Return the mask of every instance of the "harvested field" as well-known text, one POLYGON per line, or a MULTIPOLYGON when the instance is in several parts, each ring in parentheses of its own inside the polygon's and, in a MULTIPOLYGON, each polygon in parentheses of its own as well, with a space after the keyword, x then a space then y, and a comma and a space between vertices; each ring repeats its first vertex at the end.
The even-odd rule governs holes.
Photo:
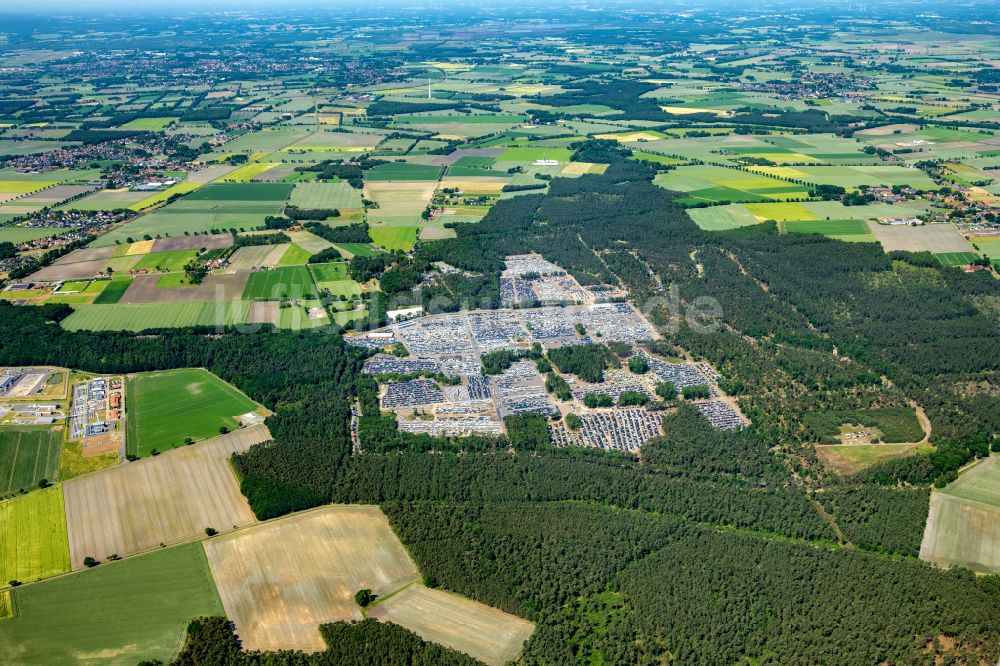
POLYGON ((275 301, 255 301, 251 305, 247 320, 247 324, 272 324, 277 327, 280 322, 280 315, 279 302, 275 301))
POLYGON ((286 232, 287 236, 292 239, 293 243, 306 251, 311 255, 316 254, 327 248, 333 247, 333 243, 322 238, 308 231, 301 230, 297 231, 286 232))
POLYGON ((410 586, 373 607, 367 615, 403 626, 426 640, 436 642, 467 654, 491 666, 501 666, 518 658, 525 642, 534 631, 534 623, 446 591, 430 589, 419 583, 410 586))
POLYGON ((1000 573, 1000 456, 994 455, 973 465, 960 473, 958 479, 940 491, 932 493, 931 504, 919 557, 945 567, 963 566, 981 573, 1000 573))
POLYGON ((233 620, 247 650, 295 649, 314 652, 325 648, 317 626, 333 621, 361 619, 361 613, 352 596, 364 587, 383 595, 420 578, 416 568, 377 506, 329 506, 246 529, 203 542, 227 616, 233 620))
POLYGON ((369 222, 376 223, 406 225, 417 225, 420 221, 420 214, 430 202, 437 185, 435 181, 412 181, 408 182, 390 181, 365 182, 364 197, 378 202, 379 208, 369 210, 369 222))
POLYGON ((53 264, 43 268, 33 274, 30 279, 42 281, 55 281, 71 279, 79 279, 93 276, 111 266, 116 273, 126 272, 142 259, 141 255, 114 257, 90 256, 97 255, 98 251, 113 250, 113 248, 88 248, 76 252, 87 253, 78 255, 74 252, 53 264))
POLYGON ((260 267, 272 268, 277 266, 278 262, 288 249, 289 243, 275 245, 249 246, 237 249, 230 258, 229 264, 231 268, 238 270, 248 270, 260 267))
MULTIPOLYGON (((125 246, 124 255, 143 255, 152 252, 156 241, 154 240, 144 240, 130 243, 125 246)), ((119 257, 119 250, 122 246, 120 245, 115 248, 115 255, 119 257)), ((94 248, 101 251, 106 248, 94 248)))
POLYGON ((167 252, 205 248, 212 249, 230 247, 233 243, 232 235, 228 233, 175 237, 156 239, 148 252, 167 252))
POLYGON ((93 186, 83 185, 57 185, 21 198, 18 203, 34 202, 47 204, 49 205, 63 201, 69 198, 93 191, 98 188, 93 186))
POLYGON ((882 245, 886 252, 897 250, 915 252, 928 251, 934 254, 956 252, 974 252, 974 249, 953 224, 937 224, 918 226, 914 227, 905 225, 885 225, 869 222, 868 226, 875 237, 882 245))
POLYGON ((238 271, 233 273, 219 274, 210 274, 198 285, 175 287, 157 287, 161 276, 157 274, 135 276, 120 300, 122 304, 173 302, 186 302, 199 301, 204 302, 237 301, 241 299, 250 271, 238 271))
POLYGON ((208 183, 218 179, 224 178, 228 174, 238 169, 238 166, 226 165, 220 165, 218 166, 210 166, 200 170, 189 173, 186 182, 199 183, 208 183))
POLYGON ((69 541, 70 561, 74 569, 80 568, 86 555, 102 559, 113 552, 123 556, 204 536, 206 526, 222 531, 254 523, 255 518, 228 463, 230 455, 271 438, 266 426, 259 424, 151 458, 141 460, 69 481, 63 485, 69 541))

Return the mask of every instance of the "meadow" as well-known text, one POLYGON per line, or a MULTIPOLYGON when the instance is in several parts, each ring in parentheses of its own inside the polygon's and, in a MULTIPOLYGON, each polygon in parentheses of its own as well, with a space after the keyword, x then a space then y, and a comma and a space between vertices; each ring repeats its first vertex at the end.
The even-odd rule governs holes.
POLYGON ((778 226, 784 233, 813 233, 820 234, 833 239, 851 242, 877 242, 865 222, 858 220, 801 220, 799 221, 785 221, 778 226))
POLYGON ((276 300, 287 297, 298 298, 316 294, 316 288, 308 268, 304 266, 287 266, 273 270, 253 272, 249 277, 242 298, 247 301, 258 300, 276 300))
POLYGON ((49 664, 98 663, 119 666, 131 666, 143 660, 154 659, 167 663, 177 654, 185 637, 187 624, 197 617, 222 615, 223 608, 211 578, 202 545, 194 543, 158 551, 123 561, 103 564, 97 568, 50 581, 13 590, 12 594, 17 616, 0 622, 0 662, 11 664, 49 664))
POLYGON ((369 234, 375 244, 388 250, 411 250, 417 238, 418 227, 414 226, 373 226, 369 228, 369 234))
POLYGON ((303 182, 296 184, 290 199, 291 204, 308 209, 358 209, 362 208, 361 191, 344 182, 324 183, 303 182))
POLYGON ((0 496, 4 496, 22 489, 34 489, 42 478, 53 482, 58 475, 61 438, 61 431, 50 427, 18 427, 4 426, 0 431, 0 496))
POLYGON ((129 407, 127 441, 129 451, 141 456, 147 456, 154 450, 164 451, 185 444, 185 438, 197 440, 218 435, 222 426, 232 431, 239 427, 234 417, 257 410, 259 406, 236 389, 206 370, 198 368, 130 375, 127 379, 126 393, 129 407))
POLYGON ((62 486, 57 485, 0 502, 0 582, 15 580, 25 583, 61 574, 70 570, 70 562, 62 486))

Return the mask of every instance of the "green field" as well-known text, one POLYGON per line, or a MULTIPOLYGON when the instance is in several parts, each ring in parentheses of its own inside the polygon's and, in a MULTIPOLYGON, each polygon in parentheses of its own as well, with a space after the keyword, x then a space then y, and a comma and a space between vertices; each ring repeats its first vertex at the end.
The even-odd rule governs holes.
POLYGON ((317 283, 345 280, 350 279, 346 263, 342 262, 332 262, 320 264, 310 264, 309 266, 317 283))
POLYGON ((71 229, 61 229, 40 227, 36 228, 20 227, 4 227, 0 228, 0 242, 9 242, 17 244, 46 237, 68 233, 71 229))
POLYGON ((41 479, 55 480, 58 472, 61 437, 60 431, 47 427, 17 427, 3 426, 0 430, 0 497, 23 489, 32 490, 41 479))
POLYGON ((107 285, 98 296, 94 300, 94 304, 117 304, 132 282, 132 277, 114 277, 109 281, 107 285))
POLYGON ((111 562, 55 580, 16 589, 12 593, 16 614, 14 618, 0 622, 0 662, 8 664, 67 664, 82 663, 133 666, 143 660, 154 659, 169 663, 183 644, 187 624, 196 617, 225 615, 201 543, 193 543, 162 550, 116 562, 111 562))
POLYGON ((312 253, 300 246, 293 243, 289 247, 279 261, 277 265, 280 267, 300 265, 306 264, 312 253))
POLYGON ((150 270, 175 272, 183 270, 185 265, 197 256, 197 250, 180 250, 178 251, 150 253, 145 255, 133 266, 133 270, 138 270, 143 269, 150 270))
POLYGON ((236 389, 206 370, 197 368, 159 372, 134 374, 127 378, 127 390, 129 409, 127 440, 129 452, 146 457, 155 449, 162 451, 183 445, 186 437, 196 440, 217 436, 222 426, 234 431, 239 426, 234 417, 256 410, 259 406, 236 389))
MULTIPOLYGON (((25 583, 67 572, 70 568, 69 551, 62 488, 58 485, 0 502, 0 581, 16 580, 25 583)), ((0 641, 0 650, 4 642, 0 641)))
POLYGON ((179 117, 155 117, 151 118, 137 118, 121 126, 123 129, 146 130, 158 130, 162 129, 172 122, 178 121, 179 117))
POLYGON ((442 168, 437 166, 396 162, 392 162, 376 166, 367 172, 365 177, 370 181, 435 181, 441 176, 442 168))
POLYGON ((369 234, 375 244, 388 250, 393 250, 397 249, 406 250, 411 250, 416 240, 418 231, 418 227, 412 226, 392 226, 378 227, 374 226, 369 228, 369 234))
POLYGON ((72 314, 61 322, 62 327, 68 330, 123 330, 137 332, 148 329, 199 326, 223 326, 244 323, 249 311, 249 303, 243 301, 221 302, 173 302, 130 304, 97 304, 76 306, 72 314))
POLYGON ((369 243, 338 243, 337 245, 345 250, 356 256, 374 256, 380 253, 379 249, 375 248, 373 244, 369 243))
POLYGON ((787 233, 804 233, 809 234, 814 233, 823 235, 834 239, 853 242, 876 242, 875 238, 871 233, 866 223, 859 220, 801 220, 797 221, 787 221, 780 224, 780 228, 787 233))
POLYGON ((200 201, 204 202, 211 201, 255 201, 259 202, 274 201, 286 201, 294 186, 284 183, 218 183, 208 185, 184 198, 188 202, 200 201))
POLYGON ((968 265, 976 261, 980 258, 977 254, 970 252, 948 252, 946 253, 938 253, 934 255, 942 265, 951 267, 964 266, 968 265))
POLYGON ((980 250, 983 254, 991 259, 995 263, 1000 262, 1000 236, 996 237, 976 237, 970 238, 970 242, 980 250))
POLYGON ((351 187, 347 182, 323 183, 314 183, 306 182, 296 184, 291 196, 290 203, 301 208, 312 209, 358 209, 362 208, 361 195, 361 190, 351 187))
POLYGON ((292 298, 298 298, 316 294, 316 289, 309 269, 305 266, 288 266, 272 270, 251 273, 244 290, 243 297, 245 301, 260 300, 276 300, 287 297, 292 298))
POLYGON ((676 191, 685 195, 677 201, 682 204, 693 204, 701 202, 716 202, 723 201, 752 203, 756 202, 779 201, 794 198, 805 198, 808 194, 808 187, 765 176, 724 167, 703 164, 680 166, 669 172, 657 175, 654 179, 654 183, 668 190, 676 191))

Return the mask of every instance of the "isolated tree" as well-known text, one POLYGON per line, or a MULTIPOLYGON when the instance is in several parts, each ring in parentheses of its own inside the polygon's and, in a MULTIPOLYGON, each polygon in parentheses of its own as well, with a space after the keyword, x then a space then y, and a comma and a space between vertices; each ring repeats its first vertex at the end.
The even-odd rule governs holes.
POLYGON ((89 568, 93 568, 100 564, 100 562, 94 558, 90 556, 86 556, 83 561, 84 565, 89 568))
POLYGON ((369 606, 376 598, 370 589, 365 588, 358 591, 355 595, 355 600, 358 605, 364 608, 369 606))

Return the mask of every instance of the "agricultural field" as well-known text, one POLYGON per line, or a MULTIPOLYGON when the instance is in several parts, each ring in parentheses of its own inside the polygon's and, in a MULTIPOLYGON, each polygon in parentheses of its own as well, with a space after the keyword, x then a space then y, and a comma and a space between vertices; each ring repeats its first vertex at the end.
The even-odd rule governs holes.
POLYGON ((187 369, 129 375, 127 379, 126 392, 129 402, 129 411, 127 439, 129 451, 145 457, 155 450, 162 451, 184 445, 186 439, 199 440, 219 434, 221 427, 233 431, 239 426, 236 417, 260 409, 258 405, 230 385, 202 368, 187 369))
POLYGON ((859 220, 802 220, 798 221, 785 221, 778 226, 783 232, 790 233, 820 234, 829 238, 849 242, 876 242, 875 236, 871 234, 869 227, 863 222, 859 220))
POLYGON ((0 430, 0 497, 6 496, 22 489, 32 489, 43 479, 50 481, 56 480, 59 468, 60 449, 62 437, 62 430, 49 427, 25 427, 3 426, 0 430))
POLYGON ((361 611, 354 600, 354 593, 363 588, 371 589, 375 594, 384 595, 418 579, 419 573, 379 508, 372 506, 328 506, 205 541, 204 546, 227 616, 233 620, 247 650, 297 649, 311 652, 324 648, 317 626, 327 622, 362 619, 361 611))
POLYGON ((89 556, 101 560, 112 554, 123 556, 202 537, 208 526, 221 532, 255 523, 256 519, 238 485, 228 460, 233 452, 244 451, 254 444, 271 439, 265 425, 249 427, 156 456, 90 474, 64 483, 68 545, 67 567, 71 562, 73 570, 83 567, 83 560, 89 556))
POLYGON ((920 558, 945 567, 962 566, 981 573, 1000 573, 1000 463, 1000 456, 994 455, 975 464, 961 473, 958 479, 939 491, 932 493, 930 510, 920 551, 920 558))
POLYGON ((8 664, 49 664, 98 663, 119 666, 132 666, 140 661, 154 659, 167 662, 175 656, 183 644, 188 623, 198 617, 222 615, 223 608, 213 583, 202 546, 196 543, 157 551, 38 584, 15 589, 10 593, 16 612, 14 617, 0 621, 0 662, 8 664))
POLYGON ((417 238, 418 227, 414 226, 374 226, 369 228, 369 234, 376 245, 387 250, 411 250, 417 238))
POLYGON ((412 631, 426 640, 436 642, 472 656, 490 666, 501 666, 517 659, 525 641, 533 634, 534 626, 531 622, 449 592, 428 588, 417 582, 377 604, 368 612, 368 616, 395 623, 412 631))
POLYGON ((288 297, 295 298, 302 298, 316 293, 316 288, 308 268, 304 266, 287 266, 273 270, 252 272, 248 280, 243 295, 244 301, 263 300, 277 300, 288 297))
POLYGON ((122 304, 96 304, 75 306, 73 313, 60 323, 66 330, 113 330, 138 332, 151 329, 198 326, 215 327, 229 326, 245 322, 250 304, 243 301, 221 302, 177 302, 122 304))
POLYGON ((692 165, 690 166, 678 166, 675 170, 657 175, 653 182, 665 189, 681 193, 678 203, 685 204, 689 203, 726 201, 733 202, 746 202, 781 201, 794 198, 805 198, 808 194, 807 187, 785 181, 728 168, 709 165, 692 165))
POLYGON ((67 538, 67 526, 64 510, 63 488, 58 485, 10 499, 0 501, 0 581, 16 580, 25 583, 61 574, 70 570, 70 554, 67 538))
POLYGON ((926 251, 934 254, 955 253, 965 253, 974 254, 974 249, 953 224, 938 224, 918 226, 898 225, 886 225, 870 222, 869 227, 872 233, 881 244, 886 252, 897 250, 916 252, 926 251))
POLYGON ((296 184, 290 198, 290 203, 301 208, 310 209, 358 209, 362 208, 361 191, 352 187, 345 182, 321 183, 304 182, 296 184))

